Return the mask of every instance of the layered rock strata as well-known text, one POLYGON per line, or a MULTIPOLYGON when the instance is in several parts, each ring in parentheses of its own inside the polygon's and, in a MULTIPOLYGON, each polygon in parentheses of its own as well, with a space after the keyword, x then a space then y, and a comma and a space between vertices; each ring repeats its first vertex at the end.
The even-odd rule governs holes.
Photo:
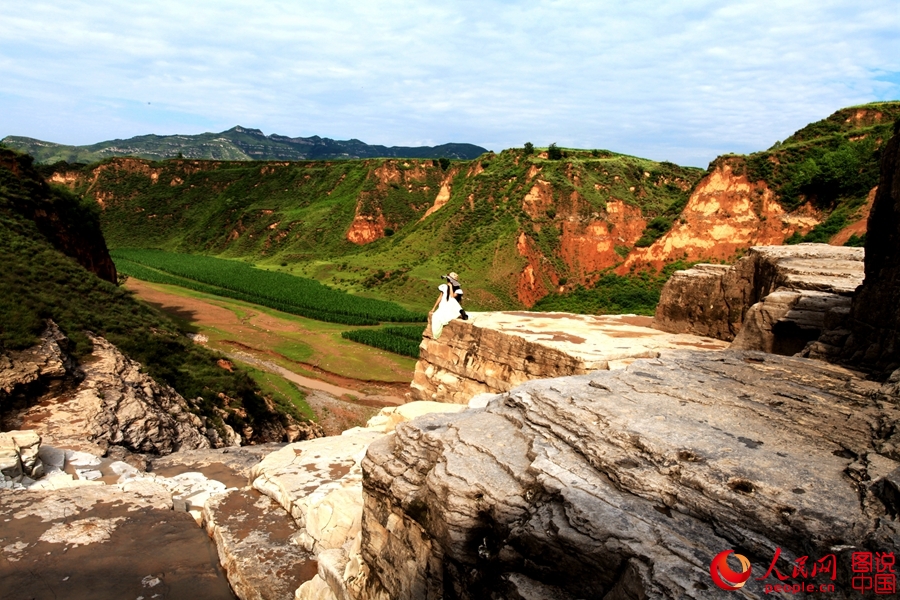
POLYGON ((754 575, 741 590, 742 597, 764 598, 764 584, 782 582, 764 575, 778 552, 777 569, 790 577, 798 559, 836 555, 835 597, 849 597, 852 551, 896 552, 900 547, 897 494, 900 489, 900 436, 893 425, 900 417, 895 389, 862 379, 857 373, 816 361, 741 351, 719 353, 677 352, 634 362, 623 370, 596 372, 581 376, 529 382, 493 399, 486 408, 453 415, 430 415, 397 426, 395 435, 372 442, 362 463, 365 506, 362 515, 361 553, 367 576, 361 598, 421 599, 430 598, 727 598, 733 595, 714 586, 709 573, 711 558, 730 548, 750 559, 754 575))
POLYGON ((493 312, 489 313, 471 313, 468 321, 454 320, 447 325, 439 339, 434 339, 430 327, 425 331, 412 385, 413 395, 416 399, 458 403, 467 403, 475 394, 507 391, 528 380, 582 374, 597 370, 620 368, 638 358, 656 358, 661 350, 685 348, 719 350, 728 346, 720 341, 693 335, 674 335, 651 328, 651 318, 631 315, 596 316, 562 313, 493 312))
POLYGON ((117 348, 101 337, 91 336, 94 351, 81 368, 83 379, 75 389, 23 411, 19 416, 22 423, 42 436, 52 445, 73 447, 103 455, 110 446, 119 445, 133 452, 153 454, 165 454, 181 449, 207 448, 211 445, 201 419, 190 412, 184 399, 169 386, 161 385, 141 370, 140 364, 124 356, 117 348))
MULTIPOLYGON (((364 597, 359 595, 365 585, 367 570, 360 555, 363 502, 361 461, 370 443, 385 437, 401 423, 425 414, 460 412, 466 406, 432 402, 413 402, 402 406, 386 408, 370 420, 366 427, 349 430, 342 435, 316 439, 290 444, 267 456, 251 470, 252 487, 279 504, 293 519, 289 544, 282 552, 295 555, 295 571, 286 573, 285 578, 294 582, 303 581, 295 596, 300 600, 327 600, 364 597)), ((243 595, 234 579, 246 579, 253 576, 233 573, 234 566, 229 571, 229 578, 241 598, 256 598, 252 595, 243 595)), ((261 568, 243 563, 240 568, 248 574, 261 568)), ((210 520, 215 520, 217 505, 210 505, 207 510, 210 520)), ((227 544, 219 542, 219 552, 228 554, 227 544)), ((225 564, 239 564, 237 560, 225 564)))
POLYGON ((836 247, 823 244, 800 244, 792 246, 761 246, 750 248, 747 254, 733 265, 700 264, 688 270, 676 272, 663 288, 654 321, 654 327, 673 333, 690 333, 730 341, 735 340, 745 323, 754 329, 739 342, 737 347, 770 350, 779 345, 791 348, 816 338, 822 332, 827 314, 845 312, 856 289, 863 281, 865 252, 859 248, 836 247), (777 332, 773 328, 783 327, 782 340, 776 340, 777 332), (764 300, 771 303, 766 306, 753 306, 764 300), (779 296, 766 300, 773 292, 782 292, 779 296))

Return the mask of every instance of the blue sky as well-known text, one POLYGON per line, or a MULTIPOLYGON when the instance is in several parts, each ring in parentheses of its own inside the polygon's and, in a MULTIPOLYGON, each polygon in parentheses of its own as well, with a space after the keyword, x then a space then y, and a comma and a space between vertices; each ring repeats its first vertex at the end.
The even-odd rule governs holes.
POLYGON ((810 1, 549 1, 363 1, 301 2, 165 1, 143 2, 0 0, 0 135, 22 135, 66 144, 83 144, 150 133, 164 134, 220 131, 238 124, 288 136, 356 137, 370 144, 411 145, 470 142, 495 150, 524 144, 598 148, 703 167, 720 153, 762 150, 799 128, 844 106, 900 98, 900 8, 898 0, 810 1))

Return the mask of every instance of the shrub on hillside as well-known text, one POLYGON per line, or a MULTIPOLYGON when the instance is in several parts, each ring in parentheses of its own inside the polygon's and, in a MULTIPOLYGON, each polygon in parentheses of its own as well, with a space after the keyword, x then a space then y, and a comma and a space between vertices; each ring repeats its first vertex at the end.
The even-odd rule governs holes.
POLYGON ((563 158, 563 152, 555 143, 551 143, 548 149, 548 159, 553 160, 559 160, 563 158))

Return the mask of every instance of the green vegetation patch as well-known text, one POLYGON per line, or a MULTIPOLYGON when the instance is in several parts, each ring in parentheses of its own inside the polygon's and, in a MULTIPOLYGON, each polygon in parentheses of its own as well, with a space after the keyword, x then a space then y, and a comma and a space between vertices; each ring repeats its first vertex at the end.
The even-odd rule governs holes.
POLYGON ((258 431, 274 420, 284 422, 285 416, 271 412, 252 379, 242 370, 229 371, 218 366, 219 356, 191 342, 172 320, 149 306, 134 299, 129 292, 99 278, 51 245, 32 220, 23 215, 23 206, 32 203, 48 207, 53 203, 59 215, 79 214, 87 220, 83 227, 99 227, 94 215, 79 208, 77 199, 46 187, 31 167, 30 158, 0 149, 0 257, 3 267, 0 272, 0 349, 24 349, 36 343, 49 318, 57 323, 70 342, 68 351, 78 358, 88 355, 93 347, 85 331, 103 336, 130 358, 139 362, 156 381, 171 386, 187 400, 192 411, 209 419, 214 426, 222 424, 221 409, 227 413, 226 422, 240 432, 246 424, 258 431))
POLYGON ((849 247, 864 247, 866 240, 866 235, 865 233, 860 236, 855 235, 857 234, 852 234, 844 244, 844 246, 849 247))
POLYGON ((413 358, 419 358, 419 347, 423 334, 423 328, 419 326, 407 326, 405 327, 386 327, 379 329, 362 329, 342 332, 341 336, 346 339, 413 358))
POLYGON ((281 411, 292 416, 299 421, 308 420, 316 420, 316 415, 306 400, 306 394, 296 386, 282 377, 249 366, 242 365, 262 391, 263 395, 271 399, 281 411))
POLYGON ((626 314, 653 315, 659 300, 662 287, 675 271, 690 268, 689 264, 680 261, 667 265, 660 274, 646 271, 634 275, 622 276, 609 272, 602 275, 591 289, 579 286, 565 294, 544 297, 533 306, 532 310, 550 312, 565 312, 581 314, 626 314))
POLYGON ((843 205, 847 200, 864 198, 872 188, 878 184, 880 161, 880 149, 890 136, 894 120, 900 118, 900 102, 885 102, 843 109, 823 120, 810 124, 766 151, 752 154, 746 157, 746 174, 753 181, 765 181, 769 188, 776 192, 782 205, 791 211, 810 199, 820 209, 831 210, 843 205))
POLYGON ((123 272, 141 279, 190 287, 197 290, 260 304, 283 311, 319 320, 355 325, 376 324, 383 321, 404 322, 423 321, 427 318, 424 314, 410 312, 393 303, 355 296, 327 287, 314 280, 271 271, 261 270, 241 262, 210 257, 139 249, 119 249, 112 252, 116 264, 123 272))

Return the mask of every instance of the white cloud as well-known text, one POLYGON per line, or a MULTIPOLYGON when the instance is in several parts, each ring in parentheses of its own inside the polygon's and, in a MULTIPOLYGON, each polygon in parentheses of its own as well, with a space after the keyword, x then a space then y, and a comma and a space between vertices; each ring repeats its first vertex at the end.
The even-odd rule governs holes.
POLYGON ((306 3, 250 2, 68 2, 63 5, 41 0, 25 3, 0 2, 0 134, 26 135, 67 143, 85 143, 146 133, 186 133, 225 129, 237 123, 287 135, 317 135, 392 145, 467 141, 498 149, 525 143, 602 148, 701 166, 722 152, 758 150, 845 105, 900 97, 897 75, 900 70, 900 13, 894 0, 793 2, 579 2, 573 1, 420 3, 411 1, 306 3))

